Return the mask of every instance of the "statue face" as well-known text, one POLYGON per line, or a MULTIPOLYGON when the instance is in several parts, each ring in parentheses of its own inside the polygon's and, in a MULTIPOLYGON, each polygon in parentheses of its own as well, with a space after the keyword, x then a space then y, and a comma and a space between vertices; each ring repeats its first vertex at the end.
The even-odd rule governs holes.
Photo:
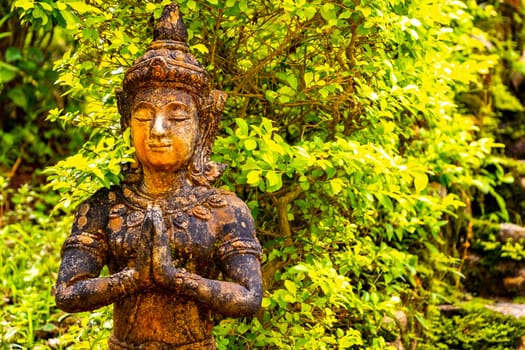
POLYGON ((187 164, 193 154, 198 133, 198 114, 196 105, 191 95, 182 90, 164 87, 141 89, 135 97, 131 112, 131 134, 137 158, 144 168, 154 170, 175 171, 187 164))

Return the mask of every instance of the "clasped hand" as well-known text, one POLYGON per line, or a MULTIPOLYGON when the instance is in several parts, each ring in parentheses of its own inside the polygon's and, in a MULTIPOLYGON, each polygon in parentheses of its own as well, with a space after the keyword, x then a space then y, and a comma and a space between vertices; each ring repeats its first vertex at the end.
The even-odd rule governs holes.
POLYGON ((143 225, 136 259, 135 269, 138 274, 138 285, 139 289, 147 289, 153 287, 159 287, 170 290, 175 293, 190 294, 196 290, 200 278, 198 275, 187 272, 184 268, 175 267, 171 254, 168 236, 162 215, 161 209, 157 206, 147 208, 146 216, 143 225))

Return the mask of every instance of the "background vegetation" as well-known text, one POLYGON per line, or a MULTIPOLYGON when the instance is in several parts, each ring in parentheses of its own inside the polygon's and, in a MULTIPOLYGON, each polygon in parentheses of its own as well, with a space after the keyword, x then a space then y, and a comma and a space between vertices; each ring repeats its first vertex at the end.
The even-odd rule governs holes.
MULTIPOLYGON (((178 1, 189 31, 191 50, 207 67, 217 88, 229 92, 222 128, 214 149, 216 159, 231 165, 217 185, 236 191, 251 207, 265 251, 263 266, 266 293, 259 316, 246 320, 223 320, 215 331, 221 349, 382 349, 402 343, 412 349, 501 349, 514 349, 525 328, 522 322, 493 315, 477 303, 451 319, 442 314, 437 305, 460 302, 466 297, 462 274, 469 252, 475 249, 492 261, 521 260, 524 256, 519 242, 502 243, 476 229, 506 222, 521 224, 525 197, 520 186, 523 130, 523 17, 525 9, 520 1, 396 0, 383 1, 189 0, 178 1), (480 329, 469 337, 456 329, 480 329)), ((0 340, 6 349, 103 349, 112 324, 108 307, 93 313, 69 315, 55 309, 52 290, 58 267, 60 247, 69 230, 73 208, 98 188, 120 182, 120 164, 130 160, 129 137, 121 137, 114 95, 126 69, 144 50, 152 35, 152 20, 169 1, 123 1, 17 0, 1 6, 0 98, 3 102, 0 159, 0 277, 0 340)))

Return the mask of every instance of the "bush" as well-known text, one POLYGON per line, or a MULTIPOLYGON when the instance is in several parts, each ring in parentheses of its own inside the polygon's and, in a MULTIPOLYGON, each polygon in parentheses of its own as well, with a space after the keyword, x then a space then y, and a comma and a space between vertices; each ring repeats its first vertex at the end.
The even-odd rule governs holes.
POLYGON ((78 149, 85 139, 83 134, 69 127, 65 130, 46 121, 49 110, 58 107, 64 109, 79 110, 78 102, 63 96, 64 91, 53 84, 59 75, 53 68, 53 62, 62 56, 65 46, 70 46, 72 38, 66 34, 60 24, 61 17, 56 8, 57 5, 42 2, 32 5, 25 1, 17 1, 17 6, 11 9, 12 1, 0 5, 0 75, 0 100, 2 104, 2 117, 0 121, 0 137, 2 141, 0 152, 0 173, 16 180, 16 186, 28 180, 25 178, 36 170, 52 164, 71 153, 73 149, 78 149), (19 15, 24 15, 25 20, 20 20, 19 15), (54 8, 54 10, 49 12, 43 10, 54 8))

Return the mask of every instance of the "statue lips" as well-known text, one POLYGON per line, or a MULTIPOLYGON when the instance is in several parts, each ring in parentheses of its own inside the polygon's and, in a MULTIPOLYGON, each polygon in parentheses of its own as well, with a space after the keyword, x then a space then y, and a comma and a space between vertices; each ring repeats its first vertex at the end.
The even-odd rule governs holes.
POLYGON ((148 144, 148 149, 149 149, 154 152, 163 152, 168 151, 170 150, 172 146, 171 143, 152 143, 148 144))

